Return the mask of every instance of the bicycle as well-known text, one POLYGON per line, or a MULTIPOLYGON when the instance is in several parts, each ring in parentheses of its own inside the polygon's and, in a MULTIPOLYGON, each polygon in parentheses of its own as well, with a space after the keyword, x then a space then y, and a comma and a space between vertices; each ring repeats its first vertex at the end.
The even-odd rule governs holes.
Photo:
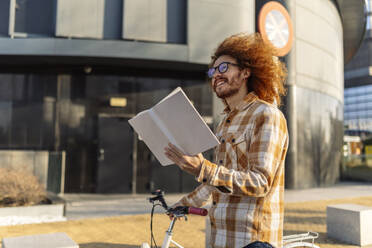
POLYGON ((203 208, 188 207, 184 206, 180 206, 173 208, 169 208, 166 203, 164 197, 164 192, 160 190, 157 190, 151 194, 156 195, 148 200, 153 204, 151 215, 150 227, 151 233, 151 246, 147 243, 143 243, 140 248, 152 248, 152 244, 153 240, 156 248, 157 246, 153 234, 152 227, 153 215, 155 206, 161 205, 165 209, 167 214, 173 217, 163 240, 161 248, 169 248, 169 245, 172 243, 179 248, 184 248, 172 239, 173 230, 176 220, 180 218, 184 218, 187 222, 187 215, 190 214, 205 216, 208 214, 208 210, 203 208), (157 201, 161 203, 157 205, 157 201))
POLYGON ((309 231, 311 232, 299 234, 284 236, 283 239, 283 248, 305 247, 317 248, 321 248, 315 244, 314 241, 315 239, 319 237, 318 233, 309 231), (311 242, 307 242, 303 240, 312 240, 311 242))
MULTIPOLYGON (((148 199, 153 205, 151 212, 150 231, 151 229, 151 246, 147 243, 142 243, 141 248, 152 248, 152 244, 153 240, 156 248, 157 246, 153 234, 152 225, 154 210, 155 206, 161 206, 165 209, 167 214, 173 216, 171 220, 170 224, 166 232, 161 248, 169 248, 169 245, 172 243, 179 248, 185 248, 179 244, 172 239, 172 233, 175 223, 178 218, 185 218, 187 221, 187 215, 190 214, 205 216, 208 214, 208 209, 182 206, 174 208, 169 208, 166 203, 164 197, 164 192, 160 190, 155 190, 157 191, 151 193, 155 196, 148 199), (160 201, 160 204, 156 203, 160 201)), ((282 248, 306 247, 317 248, 321 248, 315 244, 314 241, 319 236, 317 232, 310 232, 299 234, 284 236, 282 248), (308 242, 309 239, 312 242, 308 242)))

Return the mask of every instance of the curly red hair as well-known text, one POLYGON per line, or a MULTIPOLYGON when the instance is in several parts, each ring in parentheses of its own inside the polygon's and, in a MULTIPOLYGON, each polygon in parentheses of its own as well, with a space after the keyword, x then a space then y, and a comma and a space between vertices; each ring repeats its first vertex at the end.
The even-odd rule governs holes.
POLYGON ((281 62, 278 58, 273 55, 275 51, 273 47, 263 42, 260 34, 258 33, 250 34, 240 33, 231 36, 227 38, 218 46, 211 59, 210 67, 213 65, 217 58, 223 55, 227 55, 236 59, 241 68, 249 68, 251 71, 251 75, 247 81, 248 91, 254 91, 259 98, 270 103, 275 103, 279 106, 281 103, 281 96, 285 95, 286 91, 284 87, 284 82, 287 75, 287 71, 284 63, 281 62))

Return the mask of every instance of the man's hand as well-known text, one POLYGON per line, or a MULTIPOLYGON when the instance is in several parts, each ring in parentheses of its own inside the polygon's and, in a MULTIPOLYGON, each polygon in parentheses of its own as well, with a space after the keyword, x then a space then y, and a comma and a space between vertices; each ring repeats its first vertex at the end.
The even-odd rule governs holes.
MULTIPOLYGON (((176 203, 174 204, 169 208, 174 209, 177 207, 182 206, 182 204, 180 203, 176 203)), ((170 220, 174 220, 172 219, 176 217, 172 214, 174 213, 167 212, 166 214, 169 216, 170 220)), ((177 217, 177 220, 182 220, 182 219, 181 217, 177 217)))
POLYGON ((183 170, 187 172, 192 175, 197 176, 199 175, 202 163, 203 163, 204 159, 203 155, 200 153, 194 156, 190 156, 186 155, 175 146, 169 142, 168 147, 165 147, 165 155, 183 170))

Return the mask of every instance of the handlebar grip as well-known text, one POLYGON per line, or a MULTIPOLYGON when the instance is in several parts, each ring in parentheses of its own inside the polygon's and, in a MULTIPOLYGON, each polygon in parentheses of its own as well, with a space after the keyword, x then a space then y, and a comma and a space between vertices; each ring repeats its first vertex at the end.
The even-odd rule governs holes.
POLYGON ((188 210, 188 214, 192 214, 196 215, 205 216, 208 214, 208 210, 203 208, 201 208, 189 207, 188 210))

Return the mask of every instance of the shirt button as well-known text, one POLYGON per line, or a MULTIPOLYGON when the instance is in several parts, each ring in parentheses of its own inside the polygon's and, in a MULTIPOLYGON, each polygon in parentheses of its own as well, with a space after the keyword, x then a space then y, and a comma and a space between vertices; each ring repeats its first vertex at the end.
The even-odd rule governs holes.
POLYGON ((205 177, 202 181, 205 183, 206 181, 207 183, 207 179, 205 177))

